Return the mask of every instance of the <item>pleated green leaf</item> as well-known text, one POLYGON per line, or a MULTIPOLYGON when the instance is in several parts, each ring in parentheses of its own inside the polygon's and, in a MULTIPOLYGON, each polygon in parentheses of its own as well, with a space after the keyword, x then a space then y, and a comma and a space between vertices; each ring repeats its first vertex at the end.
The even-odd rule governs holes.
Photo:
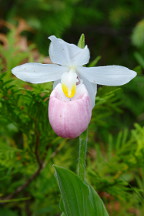
POLYGON ((65 216, 108 216, 108 214, 101 199, 95 191, 91 186, 85 183, 75 174, 69 170, 66 169, 62 167, 57 166, 53 166, 55 167, 55 174, 59 187, 61 193, 62 201, 63 205, 61 205, 61 208, 64 213, 62 214, 65 216))
POLYGON ((109 216, 107 211, 103 203, 103 202, 97 193, 92 186, 88 185, 89 189, 89 196, 90 204, 92 205, 91 210, 92 208, 92 215, 99 216, 109 216))

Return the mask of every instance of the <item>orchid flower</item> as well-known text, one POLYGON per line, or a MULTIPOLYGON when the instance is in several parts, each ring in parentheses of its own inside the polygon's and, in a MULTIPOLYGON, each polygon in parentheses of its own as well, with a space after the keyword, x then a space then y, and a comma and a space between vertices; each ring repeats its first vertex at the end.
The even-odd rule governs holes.
POLYGON ((97 84, 111 86, 119 86, 127 83, 136 76, 136 72, 132 71, 125 67, 112 65, 113 66, 84 67, 89 61, 90 57, 90 53, 88 47, 81 48, 73 44, 70 44, 54 36, 50 36, 49 38, 51 41, 49 49, 49 54, 52 64, 31 63, 27 63, 16 67, 12 69, 12 73, 21 80, 32 83, 42 83, 54 81, 53 91, 50 96, 49 105, 49 112, 48 110, 50 124, 57 135, 68 138, 74 138, 80 135, 87 128, 91 118, 92 110, 95 104, 95 98, 97 90, 97 84))

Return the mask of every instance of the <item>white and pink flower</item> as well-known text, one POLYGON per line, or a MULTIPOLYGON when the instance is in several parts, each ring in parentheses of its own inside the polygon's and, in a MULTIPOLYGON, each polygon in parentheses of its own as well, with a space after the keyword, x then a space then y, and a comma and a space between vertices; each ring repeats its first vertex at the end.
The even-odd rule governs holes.
POLYGON ((21 80, 26 81, 32 83, 42 83, 54 81, 54 88, 50 96, 49 105, 49 120, 52 127, 56 134, 62 137, 70 138, 74 138, 80 135, 87 128, 91 118, 92 110, 95 104, 95 98, 97 90, 97 84, 111 86, 117 86, 125 84, 136 76, 136 72, 132 71, 125 67, 112 65, 113 66, 84 67, 89 62, 90 56, 89 50, 87 46, 80 48, 74 44, 70 44, 54 36, 50 36, 49 38, 51 41, 49 49, 49 55, 51 60, 53 64, 27 63, 16 67, 12 69, 12 73, 21 80))

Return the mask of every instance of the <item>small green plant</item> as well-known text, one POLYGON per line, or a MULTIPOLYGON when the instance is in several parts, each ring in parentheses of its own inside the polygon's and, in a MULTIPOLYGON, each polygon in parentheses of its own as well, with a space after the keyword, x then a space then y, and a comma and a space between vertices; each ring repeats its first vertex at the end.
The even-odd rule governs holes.
MULTIPOLYGON (((48 113, 47 108, 52 86, 50 83, 36 85, 23 82, 12 76, 10 69, 18 64, 33 60, 33 49, 26 50, 26 56, 13 58, 12 64, 5 54, 6 61, 2 61, 1 65, 0 80, 0 174, 1 178, 0 191, 0 215, 12 216, 25 215, 40 215, 44 216, 49 215, 55 216, 61 214, 65 216, 70 214, 79 215, 91 212, 91 216, 98 212, 103 215, 107 215, 106 208, 111 216, 138 215, 142 216, 144 214, 143 199, 143 167, 144 149, 143 142, 144 132, 142 124, 143 120, 143 108, 139 102, 143 97, 143 78, 140 76, 122 89, 115 87, 102 87, 98 88, 98 92, 91 122, 88 131, 89 136, 88 143, 85 143, 86 139, 86 133, 80 137, 82 153, 77 162, 79 145, 79 139, 69 140, 56 136, 49 123, 47 117, 48 113), (58 182, 61 193, 60 210, 58 207, 60 197, 57 185, 58 182), (86 163, 85 160, 85 144, 87 144, 88 153, 86 163), (54 179, 54 169, 57 181, 54 179), (105 208, 100 197, 104 200, 105 208), (133 128, 133 121, 137 122, 133 128), (56 163, 58 166, 51 166, 56 163), (137 107, 132 105, 137 103, 137 107), (78 175, 73 173, 77 171, 78 175), (127 114, 126 110, 130 111, 127 114), (86 210, 85 212, 83 206, 86 210)), ((44 58, 39 55, 38 62, 43 62, 44 58)), ((1 45, 2 55, 5 51, 6 47, 1 45)), ((15 47, 16 39, 13 38, 12 47, 15 47)), ((15 53, 22 53, 20 49, 15 53)))

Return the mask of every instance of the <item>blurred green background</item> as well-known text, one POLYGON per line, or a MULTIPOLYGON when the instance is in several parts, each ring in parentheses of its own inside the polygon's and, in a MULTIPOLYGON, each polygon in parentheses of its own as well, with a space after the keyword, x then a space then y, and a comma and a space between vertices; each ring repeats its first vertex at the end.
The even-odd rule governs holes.
POLYGON ((117 1, 107 0, 31 0, 0 0, 0 216, 59 216, 61 212, 59 206, 60 194, 54 176, 53 163, 69 168, 75 172, 78 153, 78 139, 68 140, 56 136, 50 127, 47 116, 47 109, 49 96, 52 89, 52 84, 44 84, 34 85, 20 81, 11 75, 11 69, 17 65, 27 62, 36 62, 49 63, 48 52, 49 41, 46 37, 54 35, 76 45, 80 36, 83 32, 86 37, 86 42, 91 52, 91 61, 95 60, 92 64, 103 65, 116 64, 125 66, 136 71, 139 75, 124 87, 99 87, 92 119, 88 130, 89 134, 87 164, 87 180, 98 192, 104 201, 109 212, 110 216, 144 216, 144 210, 144 101, 144 79, 143 75, 144 69, 144 1, 122 0, 117 1))

